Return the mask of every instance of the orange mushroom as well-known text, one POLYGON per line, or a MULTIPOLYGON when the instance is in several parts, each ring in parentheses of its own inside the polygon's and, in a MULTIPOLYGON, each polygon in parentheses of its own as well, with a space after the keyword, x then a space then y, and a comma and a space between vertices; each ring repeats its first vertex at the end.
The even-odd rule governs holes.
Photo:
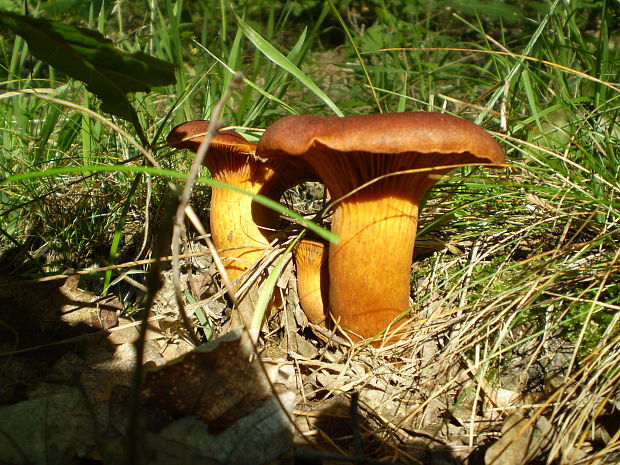
MULTIPOLYGON (((269 236, 278 226, 279 218, 278 213, 253 201, 252 197, 226 188, 214 187, 212 191, 210 214, 210 226, 213 242, 217 249, 223 251, 223 261, 231 282, 236 280, 249 268, 258 261, 270 243, 269 236)), ((286 189, 300 183, 317 177, 308 165, 293 165, 281 160, 261 160, 254 155, 256 146, 231 129, 217 132, 212 140, 203 162, 210 172, 213 179, 232 185, 252 194, 261 194, 278 201, 286 189)), ((196 152, 209 126, 209 121, 195 120, 178 125, 167 135, 167 143, 173 147, 188 149, 196 152)))
POLYGON ((410 270, 418 218, 418 208, 423 195, 443 175, 455 167, 466 165, 497 165, 505 162, 504 152, 484 129, 469 121, 441 113, 415 112, 344 117, 295 115, 280 119, 266 130, 257 147, 257 155, 274 159, 294 156, 307 161, 317 172, 336 202, 332 222, 332 231, 340 236, 340 243, 329 245, 329 306, 331 314, 350 335, 358 340, 375 336, 406 311, 409 305, 409 290, 410 270), (407 174, 394 174, 408 170, 407 174))

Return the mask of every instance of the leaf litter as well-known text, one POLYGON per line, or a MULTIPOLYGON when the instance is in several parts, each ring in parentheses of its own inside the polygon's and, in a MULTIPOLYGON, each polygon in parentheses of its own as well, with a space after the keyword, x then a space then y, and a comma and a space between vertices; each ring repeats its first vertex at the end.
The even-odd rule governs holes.
MULTIPOLYGON (((342 462, 513 465, 528 464, 611 463, 618 454, 605 448, 617 442, 619 417, 615 388, 604 375, 617 369, 617 340, 612 339, 567 377, 563 371, 571 355, 571 345, 555 337, 523 338, 517 325, 505 334, 506 342, 517 341, 508 363, 495 365, 493 377, 485 376, 497 355, 487 356, 478 331, 473 331, 470 325, 491 326, 510 316, 505 310, 518 296, 509 296, 472 314, 461 306, 463 292, 445 293, 438 284, 453 266, 463 267, 461 261, 481 257, 501 239, 496 235, 486 243, 479 241, 477 255, 456 252, 477 247, 472 243, 438 251, 444 258, 433 262, 431 271, 413 282, 419 302, 409 336, 391 348, 352 347, 347 341, 309 323, 299 306, 292 272, 278 283, 288 294, 286 308, 270 316, 256 354, 245 333, 228 331, 231 311, 214 277, 216 272, 207 255, 185 262, 194 271, 183 275, 184 291, 195 298, 186 303, 192 325, 214 339, 195 351, 180 320, 169 284, 159 294, 147 329, 144 361, 148 371, 142 386, 142 415, 141 448, 153 458, 150 463, 280 463, 292 457, 336 463, 342 462), (206 327, 195 314, 202 310, 210 326, 206 327), (583 427, 588 424, 592 434, 583 436, 583 427)), ((137 325, 124 317, 108 336, 95 335, 83 346, 13 354, 10 339, 3 336, 3 398, 0 410, 0 452, 4 461, 46 463, 55 458, 69 464, 85 458, 120 464, 124 459, 133 375, 136 364, 137 325)), ((75 282, 72 301, 97 302, 96 295, 79 293, 75 282)), ((54 285, 67 299, 63 285, 54 285)), ((423 256, 415 266, 425 266, 423 256)), ((84 318, 92 319, 92 307, 84 318)))

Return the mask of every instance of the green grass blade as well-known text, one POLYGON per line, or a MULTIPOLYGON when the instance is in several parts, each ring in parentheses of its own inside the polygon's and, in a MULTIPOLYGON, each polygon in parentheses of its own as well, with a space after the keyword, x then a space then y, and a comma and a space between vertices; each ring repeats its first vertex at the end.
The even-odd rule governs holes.
POLYGON ((269 59, 287 71, 312 92, 321 100, 338 116, 344 116, 343 112, 337 106, 315 83, 284 55, 253 29, 246 22, 235 14, 236 21, 242 29, 247 38, 269 59))
MULTIPOLYGON (((297 113, 292 107, 280 99, 266 91, 246 77, 244 77, 243 82, 269 100, 274 102, 281 106, 291 113, 293 114, 297 113)), ((228 66, 225 62, 215 55, 205 47, 197 43, 198 46, 209 55, 221 64, 231 75, 236 73, 236 71, 228 66)))
MULTIPOLYGON (((15 183, 19 181, 68 174, 98 172, 119 172, 148 174, 154 176, 166 177, 171 179, 186 180, 189 174, 173 170, 146 166, 140 166, 120 165, 116 166, 96 165, 85 165, 85 166, 54 168, 42 171, 32 171, 11 176, 0 181, 0 185, 15 183)), ((249 193, 241 189, 207 177, 199 177, 196 181, 201 184, 216 187, 224 188, 253 197, 254 201, 271 209, 287 217, 312 231, 329 242, 338 243, 340 239, 337 235, 304 218, 296 212, 285 207, 278 202, 261 195, 249 193)))
MULTIPOLYGON (((408 74, 404 72, 403 79, 403 86, 401 95, 399 97, 398 101, 397 112, 404 112, 406 107, 407 97, 408 74)), ((373 90, 374 92, 374 88, 373 86, 373 90)))
MULTIPOLYGON (((117 253, 126 219, 130 211, 138 185, 142 179, 142 175, 138 173, 131 185, 120 216, 115 229, 113 238, 109 253, 108 266, 115 264, 117 253)), ((112 274, 112 269, 105 272, 102 295, 106 297, 112 274)))
POLYGON ((273 295, 274 290, 285 265, 291 254, 293 249, 301 238, 301 234, 289 245, 278 260, 263 284, 262 288, 257 300, 251 324, 251 329, 260 330, 266 312, 273 295))
POLYGON ((371 91, 379 112, 383 112, 382 107, 371 78, 365 63, 361 56, 360 52, 350 30, 332 0, 327 0, 328 3, 333 13, 342 27, 352 48, 362 69, 371 91))

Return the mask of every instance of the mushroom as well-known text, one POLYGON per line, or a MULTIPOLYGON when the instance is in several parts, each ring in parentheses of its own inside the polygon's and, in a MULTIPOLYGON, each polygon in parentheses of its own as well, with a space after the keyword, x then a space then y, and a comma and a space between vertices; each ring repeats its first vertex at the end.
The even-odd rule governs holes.
MULTIPOLYGON (((279 217, 278 213, 253 201, 252 197, 226 188, 214 187, 212 191, 210 218, 210 226, 213 242, 217 249, 225 252, 224 265, 231 281, 236 280, 249 268, 258 261, 269 245, 269 235, 278 227, 279 217)), ((261 194, 277 201, 288 188, 305 181, 315 179, 316 175, 307 164, 292 165, 282 160, 262 160, 254 156, 256 145, 250 142, 233 130, 218 131, 212 139, 203 163, 209 170, 214 179, 239 188, 250 194, 261 194)), ((178 125, 167 135, 167 143, 173 147, 189 149, 196 152, 209 126, 209 121, 195 120, 178 125)))
POLYGON ((324 327, 327 315, 326 309, 329 280, 327 265, 327 254, 328 250, 325 244, 321 242, 307 239, 303 239, 296 246, 293 253, 295 261, 297 274, 297 288, 300 304, 309 321, 314 324, 324 327))
POLYGON ((502 149, 484 129, 469 121, 442 113, 412 112, 343 117, 327 116, 291 115, 278 120, 266 130, 257 147, 258 156, 273 159, 295 156, 307 161, 316 171, 327 187, 335 204, 332 221, 332 231, 340 236, 340 242, 329 245, 329 308, 332 316, 356 340, 373 337, 385 330, 392 331, 391 326, 395 319, 404 314, 409 306, 410 273, 420 202, 425 192, 443 175, 455 167, 466 165, 496 165, 506 162, 502 149))

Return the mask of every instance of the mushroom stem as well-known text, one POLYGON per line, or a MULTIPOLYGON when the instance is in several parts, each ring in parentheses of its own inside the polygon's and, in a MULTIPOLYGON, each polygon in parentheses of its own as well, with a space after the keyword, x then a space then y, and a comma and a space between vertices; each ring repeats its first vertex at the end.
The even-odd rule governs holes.
MULTIPOLYGON (((448 169, 428 170, 442 163, 431 154, 417 164, 421 172, 411 172, 411 166, 407 165, 410 154, 398 154, 380 158, 364 152, 351 152, 348 157, 339 160, 339 169, 319 171, 336 202, 332 222, 332 231, 341 237, 339 244, 330 243, 329 252, 329 306, 332 317, 343 328, 362 339, 374 337, 386 329, 393 334, 395 329, 390 326, 395 319, 406 311, 409 306, 410 272, 417 228, 419 203, 424 194, 448 169), (408 174, 395 174, 405 170, 408 174)), ((324 166, 333 155, 332 151, 316 145, 314 155, 319 165, 324 166)), ((462 157, 456 154, 453 161, 457 162, 462 157)), ((386 337, 385 341, 392 342, 394 338, 386 337)))
MULTIPOLYGON (((230 279, 233 281, 240 277, 247 269, 257 262, 269 245, 268 237, 278 225, 278 217, 277 213, 254 202, 251 196, 227 188, 214 187, 212 190, 210 228, 215 246, 222 252, 222 259, 230 279)), ((265 185, 246 181, 234 185, 248 193, 255 194, 264 192, 265 185)), ((271 194, 275 196, 280 195, 279 191, 271 194)))
POLYGON ((367 195, 361 192, 345 200, 335 208, 331 230, 341 237, 340 244, 329 244, 329 273, 330 277, 329 298, 333 316, 343 328, 353 330, 362 338, 374 337, 385 329, 387 325, 404 312, 409 307, 410 270, 417 224, 419 199, 394 196, 378 200, 361 199, 367 195))

